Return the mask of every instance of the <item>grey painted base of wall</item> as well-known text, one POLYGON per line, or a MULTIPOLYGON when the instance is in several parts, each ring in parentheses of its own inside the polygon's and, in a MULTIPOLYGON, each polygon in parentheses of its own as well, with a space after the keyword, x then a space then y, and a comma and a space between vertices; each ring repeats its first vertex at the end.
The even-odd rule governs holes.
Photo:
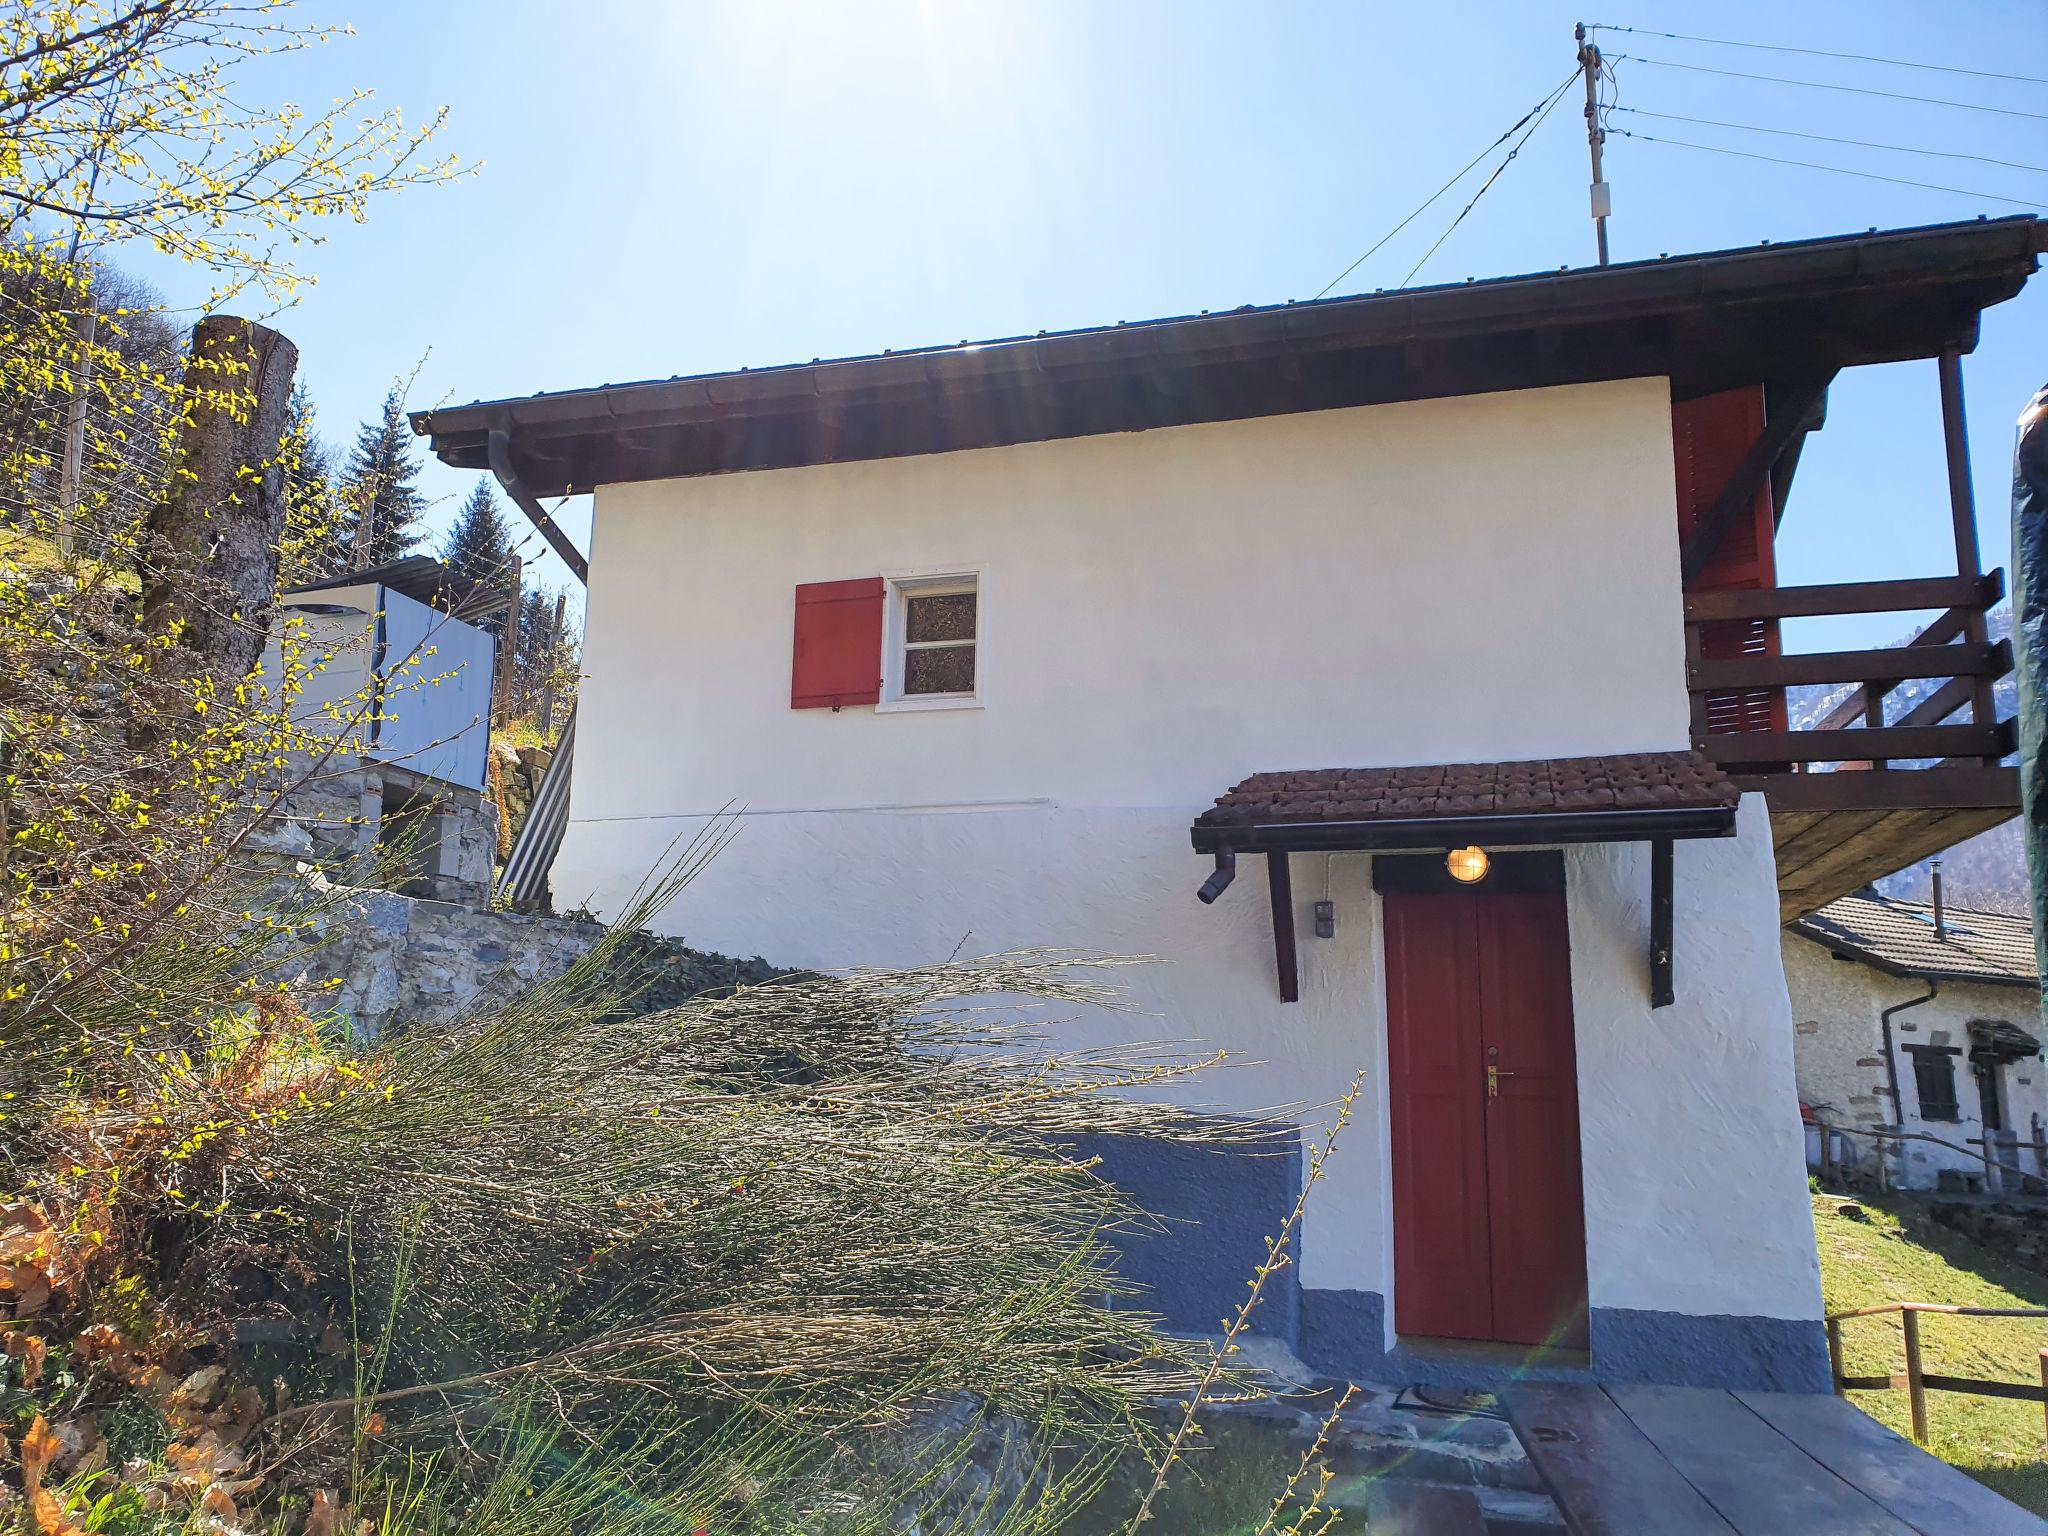
MULTIPOLYGON (((1131 1305, 1161 1314, 1168 1329, 1185 1333, 1219 1334, 1247 1297, 1247 1282, 1267 1259, 1266 1241, 1298 1196, 1302 1179, 1300 1138, 1289 1132, 1262 1146, 1182 1144, 1130 1136, 1104 1135, 1075 1138, 1075 1151, 1101 1159, 1098 1171, 1149 1213, 1136 1230, 1116 1235, 1120 1272, 1146 1289, 1131 1305)), ((1250 1322, 1251 1330, 1292 1343, 1298 1333, 1300 1288, 1292 1265, 1272 1277, 1250 1322)))
MULTIPOLYGON (((1634 1381, 1744 1389, 1826 1392, 1831 1385, 1822 1323, 1740 1315, 1694 1316, 1658 1311, 1594 1308, 1589 1321, 1589 1351, 1575 1359, 1521 1352, 1515 1346, 1402 1344, 1386 1350, 1385 1301, 1376 1291, 1300 1288, 1295 1264, 1273 1275, 1251 1329, 1286 1342, 1311 1369, 1380 1385, 1487 1388, 1511 1379, 1634 1381)), ((1121 1271, 1145 1291, 1131 1304, 1159 1314, 1176 1333, 1216 1334, 1244 1301, 1247 1282, 1266 1258, 1266 1240, 1297 1197, 1302 1179, 1300 1138, 1286 1134, 1264 1146, 1179 1144, 1123 1135, 1078 1138, 1074 1150, 1100 1159, 1099 1171, 1151 1215, 1137 1230, 1117 1236, 1121 1271)))
POLYGON ((1377 1383, 1484 1389, 1511 1379, 1646 1382, 1746 1390, 1826 1392, 1832 1389, 1823 1326, 1819 1321, 1735 1315, 1696 1316, 1660 1311, 1594 1307, 1589 1317, 1589 1357, 1584 1363, 1533 1353, 1518 1358, 1508 1346, 1384 1346, 1385 1304, 1382 1295, 1369 1291, 1305 1289, 1301 1293, 1297 1355, 1316 1370, 1377 1383))

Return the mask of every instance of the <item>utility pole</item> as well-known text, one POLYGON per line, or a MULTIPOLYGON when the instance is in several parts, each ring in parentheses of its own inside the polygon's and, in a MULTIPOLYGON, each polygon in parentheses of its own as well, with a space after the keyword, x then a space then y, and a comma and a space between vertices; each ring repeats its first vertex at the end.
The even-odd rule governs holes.
POLYGON ((1602 143, 1604 135, 1598 123, 1597 88, 1602 59, 1597 45, 1587 42, 1587 28, 1581 23, 1575 27, 1579 62, 1584 75, 1586 92, 1585 114, 1591 159, 1591 214, 1596 224, 1598 263, 1604 267, 1609 261, 1607 226, 1611 205, 1610 190, 1602 175, 1602 143))

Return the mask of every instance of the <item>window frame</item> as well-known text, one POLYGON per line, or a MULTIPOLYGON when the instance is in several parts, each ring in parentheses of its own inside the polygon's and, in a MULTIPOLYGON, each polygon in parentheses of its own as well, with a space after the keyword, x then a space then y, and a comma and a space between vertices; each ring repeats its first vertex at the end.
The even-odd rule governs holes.
POLYGON ((1957 1124, 1962 1122, 1962 1102, 1956 1079, 1956 1063, 1961 1054, 1960 1048, 1914 1043, 1904 1046, 1913 1067, 1916 1116, 1924 1123, 1957 1124), (1946 1108, 1947 1113, 1931 1113, 1928 1108, 1923 1074, 1929 1071, 1936 1062, 1943 1068, 1946 1091, 1946 1105, 1937 1104, 1936 1109, 1946 1108))
POLYGON ((874 708, 881 714, 981 709, 987 705, 987 618, 989 585, 986 567, 974 563, 945 567, 884 573, 886 595, 883 635, 884 667, 881 696, 874 708), (939 694, 908 694, 904 692, 906 660, 911 649, 941 648, 963 642, 909 642, 907 638, 908 602, 915 597, 956 595, 966 593, 975 595, 974 660, 974 688, 967 692, 939 694))

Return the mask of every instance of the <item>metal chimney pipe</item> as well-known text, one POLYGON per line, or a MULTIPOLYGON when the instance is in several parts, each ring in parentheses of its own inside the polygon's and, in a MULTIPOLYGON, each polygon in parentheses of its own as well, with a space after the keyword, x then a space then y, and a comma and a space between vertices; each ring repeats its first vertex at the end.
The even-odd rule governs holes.
POLYGON ((1930 876, 1934 931, 1938 942, 1946 942, 1945 910, 1943 894, 1942 861, 1938 855, 1931 862, 1930 876))

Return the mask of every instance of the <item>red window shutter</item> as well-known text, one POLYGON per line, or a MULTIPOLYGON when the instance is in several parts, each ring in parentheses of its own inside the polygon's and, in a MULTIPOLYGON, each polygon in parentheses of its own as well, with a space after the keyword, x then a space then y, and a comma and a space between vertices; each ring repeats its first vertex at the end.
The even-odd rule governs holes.
POLYGON ((796 587, 791 703, 793 709, 870 705, 879 702, 885 582, 879 577, 805 584, 796 587))
MULTIPOLYGON (((1757 384, 1672 404, 1679 538, 1682 543, 1765 428, 1764 388, 1757 384)), ((1774 509, 1767 479, 1690 586, 1691 591, 1759 590, 1776 587, 1774 509)), ((1755 689, 1707 696, 1707 727, 1714 734, 1782 730, 1788 727, 1783 689, 1755 689)), ((1702 656, 1709 660, 1780 654, 1779 624, 1774 619, 1704 625, 1700 637, 1702 656)))

